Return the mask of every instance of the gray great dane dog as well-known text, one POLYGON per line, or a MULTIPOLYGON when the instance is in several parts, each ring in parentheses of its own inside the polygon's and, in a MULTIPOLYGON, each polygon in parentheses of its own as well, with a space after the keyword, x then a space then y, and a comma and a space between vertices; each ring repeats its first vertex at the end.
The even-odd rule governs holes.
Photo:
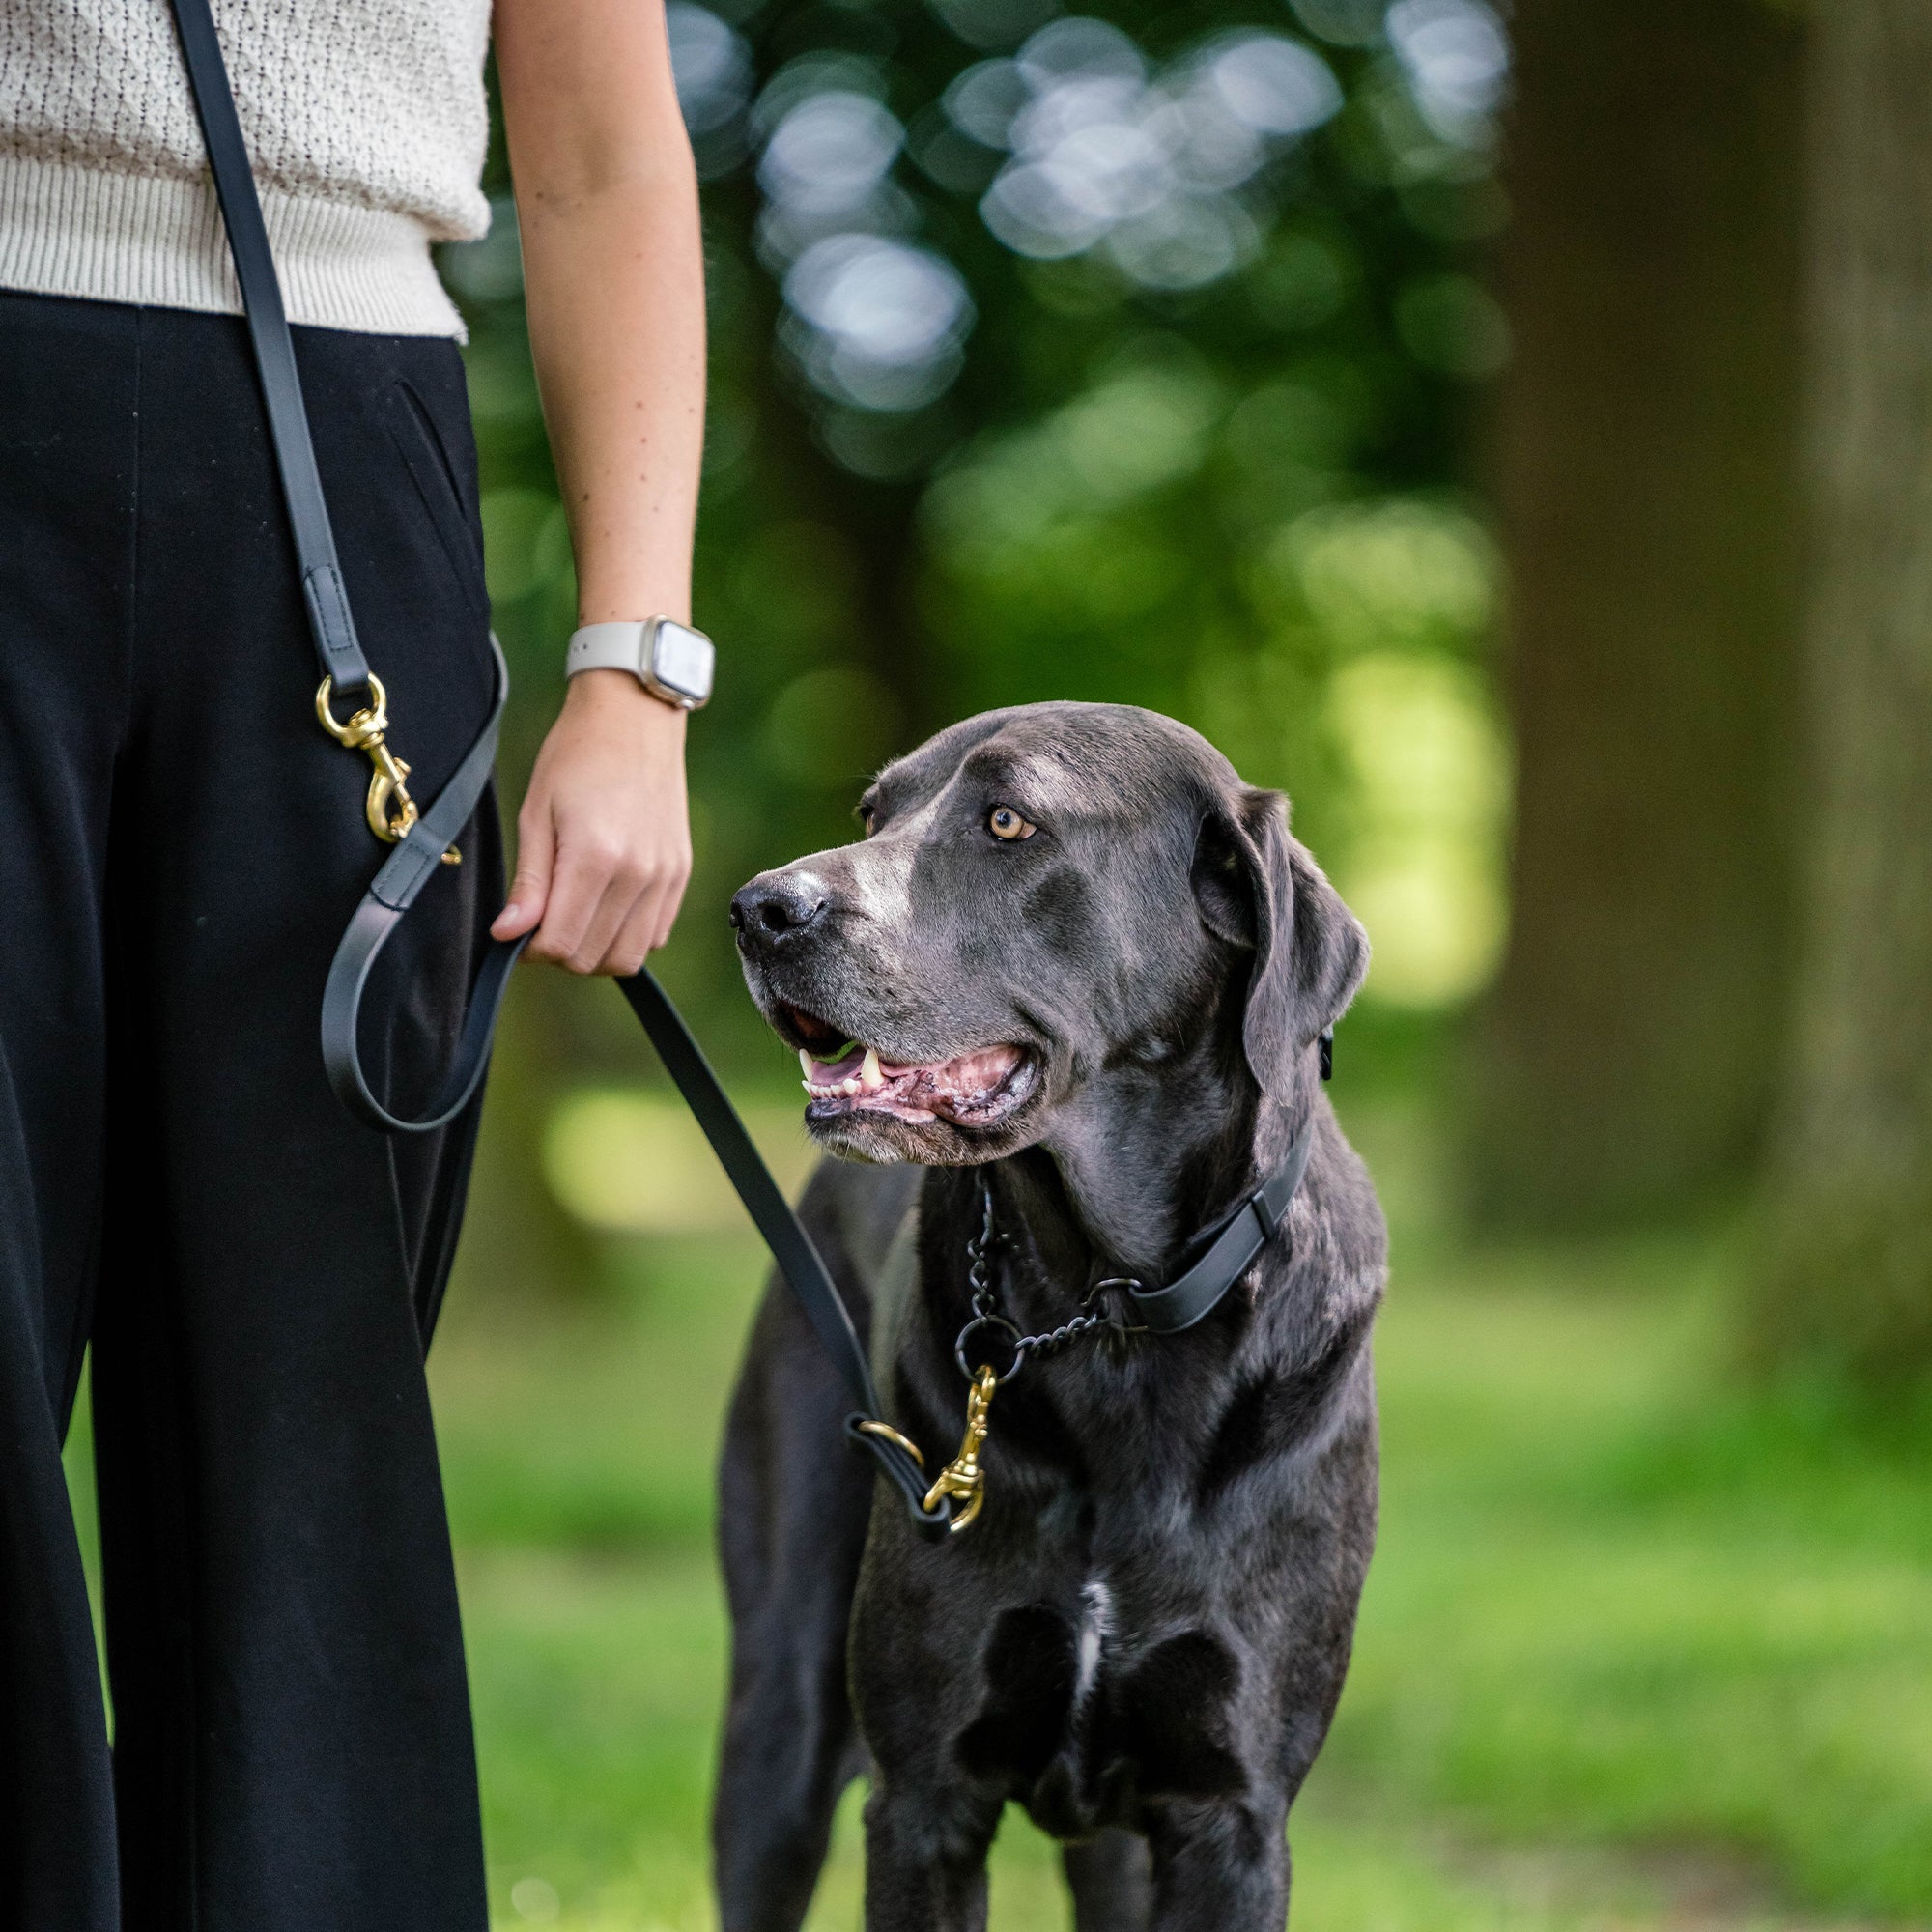
MULTIPOLYGON (((1288 827, 1282 796, 1248 787, 1210 745, 1174 721, 1128 707, 1056 702, 990 713, 953 726, 883 772, 860 804, 866 838, 758 876, 731 908, 751 992, 807 1068, 809 1130, 834 1154, 808 1185, 801 1211, 868 1341, 888 1415, 937 1470, 960 1437, 966 1392, 953 1343, 972 1314, 968 1248, 991 1205, 990 1278, 1003 1315, 1030 1334, 1063 1325, 1102 1278, 1172 1279, 1193 1236, 1274 1171, 1304 1123, 1315 1133, 1307 1173, 1280 1233, 1209 1318, 1180 1335, 1150 1335, 1118 1318, 1027 1362, 989 1411, 983 1514, 966 1532, 931 1544, 840 1435, 849 1398, 781 1284, 767 1288, 730 1411, 722 1473, 721 1543, 735 1634, 714 1837, 724 1932, 794 1932, 807 1912, 840 1789, 866 1773, 867 1932, 971 1932, 986 1921, 985 1853, 1009 1800, 1063 1842, 1078 1932, 1280 1932, 1289 1895, 1286 1813, 1323 1739, 1342 1685, 1376 1523, 1378 1461, 1370 1332, 1385 1278, 1385 1229, 1367 1173, 1337 1126, 1318 1073, 1318 1038, 1349 1004, 1367 966, 1367 937, 1288 827)), ((967 1346, 1004 1371, 999 1330, 980 1330, 967 1346)))

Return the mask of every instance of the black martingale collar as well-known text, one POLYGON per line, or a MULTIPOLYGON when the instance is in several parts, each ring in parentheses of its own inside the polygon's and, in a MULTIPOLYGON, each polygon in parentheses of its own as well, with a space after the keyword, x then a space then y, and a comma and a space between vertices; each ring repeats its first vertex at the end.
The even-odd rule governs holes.
POLYGON ((1221 1220, 1195 1237, 1189 1249, 1200 1257, 1165 1287, 1151 1290, 1137 1283, 1125 1285, 1126 1300, 1140 1323, 1155 1334, 1177 1334, 1191 1328, 1213 1311, 1278 1232, 1306 1173, 1315 1132, 1315 1119, 1312 1109, 1278 1169, 1221 1220))
MULTIPOLYGON (((1001 1310, 992 1271, 996 1236, 990 1184, 981 1177, 981 1228, 966 1244, 972 1313, 954 1341, 954 1360, 969 1384, 965 1429, 959 1451, 922 1498, 923 1521, 945 1520, 947 1533, 965 1530, 979 1518, 984 1503, 986 1473, 982 1459, 994 1396, 1037 1354, 1045 1354, 1104 1328, 1172 1336, 1193 1327, 1212 1312, 1276 1236, 1305 1175, 1317 1125, 1312 1108, 1279 1167, 1227 1214, 1196 1236, 1185 1251, 1198 1256, 1173 1282, 1154 1290, 1129 1277, 1106 1277, 1092 1282, 1074 1314, 1056 1330, 1027 1335, 1001 1310), (1105 1303, 1112 1293, 1123 1293, 1134 1321, 1117 1322, 1105 1303), (1004 1369, 985 1357, 1009 1350, 1011 1358, 1004 1369)), ((924 1468, 923 1452, 879 1420, 861 1420, 855 1424, 862 1436, 887 1436, 924 1468)))
POLYGON ((970 1381, 976 1373, 970 1357, 996 1335, 1012 1353, 1011 1364, 996 1376, 999 1383, 1009 1382, 1030 1356, 1049 1352, 1103 1328, 1172 1336, 1191 1328, 1212 1313, 1278 1232, 1306 1173, 1314 1138, 1315 1120, 1312 1110, 1276 1171, 1230 1210, 1192 1238, 1182 1252, 1196 1257, 1170 1284, 1151 1289, 1133 1277, 1108 1276, 1093 1281, 1074 1315, 1058 1328, 1036 1335, 1025 1335, 1001 1308, 991 1275, 991 1256, 998 1243, 990 1185, 981 1181, 981 1229, 966 1244, 973 1313, 953 1345, 955 1361, 970 1381), (1130 1321, 1115 1321, 1102 1304, 1111 1293, 1122 1294, 1130 1321), (977 1351, 968 1349, 976 1336, 983 1337, 977 1351))

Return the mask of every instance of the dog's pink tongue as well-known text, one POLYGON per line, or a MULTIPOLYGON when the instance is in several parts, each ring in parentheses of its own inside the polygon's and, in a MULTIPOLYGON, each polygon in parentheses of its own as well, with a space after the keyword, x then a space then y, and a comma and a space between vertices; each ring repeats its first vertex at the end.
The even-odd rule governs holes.
POLYGON ((866 1050, 861 1045, 853 1044, 838 1061, 824 1062, 807 1054, 809 1064, 805 1068, 807 1080, 824 1084, 837 1083, 859 1073, 866 1050))

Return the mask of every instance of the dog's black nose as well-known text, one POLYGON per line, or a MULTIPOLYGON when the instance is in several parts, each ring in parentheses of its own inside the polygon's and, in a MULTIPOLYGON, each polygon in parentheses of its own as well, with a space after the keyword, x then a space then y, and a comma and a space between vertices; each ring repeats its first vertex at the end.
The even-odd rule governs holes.
POLYGON ((822 882, 810 875, 781 871, 760 876, 740 890, 731 900, 730 918, 743 942, 778 943, 794 937, 815 924, 826 911, 827 897, 822 882))

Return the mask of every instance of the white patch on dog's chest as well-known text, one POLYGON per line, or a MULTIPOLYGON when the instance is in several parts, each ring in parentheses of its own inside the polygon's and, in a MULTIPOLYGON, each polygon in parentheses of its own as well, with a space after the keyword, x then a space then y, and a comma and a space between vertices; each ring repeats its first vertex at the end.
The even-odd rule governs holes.
POLYGON ((1076 1665, 1073 1703, 1076 1714, 1090 1694, 1096 1680, 1106 1641, 1113 1632, 1113 1595, 1104 1581, 1094 1577, 1082 1586, 1082 1616, 1076 1638, 1075 1662, 1076 1665))

